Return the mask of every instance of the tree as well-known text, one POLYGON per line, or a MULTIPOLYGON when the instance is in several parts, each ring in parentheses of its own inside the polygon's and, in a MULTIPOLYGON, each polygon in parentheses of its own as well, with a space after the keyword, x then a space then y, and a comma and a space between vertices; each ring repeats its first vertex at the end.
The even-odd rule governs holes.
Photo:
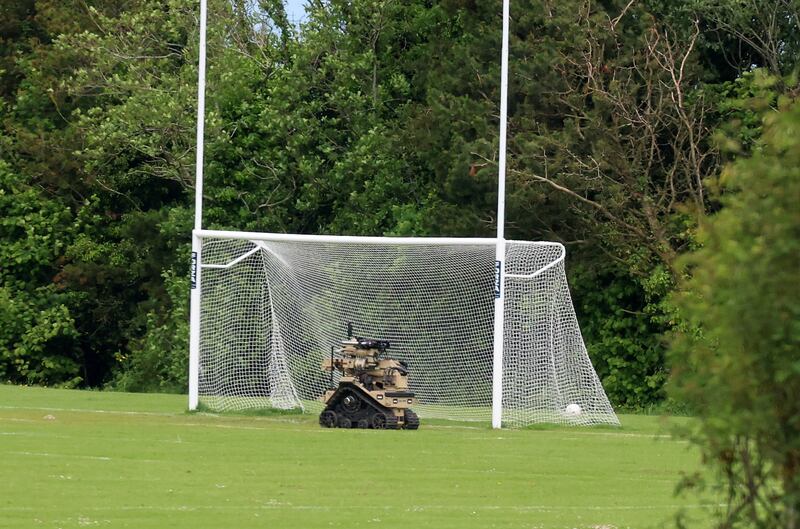
POLYGON ((675 334, 671 349, 673 369, 672 395, 691 404, 702 420, 694 437, 701 449, 706 463, 716 471, 728 503, 719 521, 719 527, 800 528, 800 336, 800 220, 800 104, 793 102, 788 109, 767 115, 764 135, 752 157, 735 162, 722 171, 723 209, 704 223, 699 234, 704 246, 682 260, 692 277, 683 286, 675 301, 687 325, 675 334))
POLYGON ((536 71, 543 66, 533 61, 522 75, 538 80, 543 97, 526 104, 535 123, 525 124, 512 144, 515 151, 512 186, 524 191, 544 186, 569 198, 575 210, 610 254, 641 277, 666 270, 672 276, 675 257, 691 245, 691 228, 707 210, 705 179, 715 171, 715 150, 709 140, 713 129, 708 122, 709 106, 701 91, 692 89, 698 82, 698 65, 694 51, 700 28, 696 28, 685 38, 672 28, 659 23, 645 8, 628 3, 616 9, 601 10, 591 2, 575 2, 572 6, 560 5, 539 16, 545 29, 540 37, 521 44, 531 57, 535 46, 549 54, 549 65, 559 76, 544 76, 536 71))
POLYGON ((59 269, 58 258, 72 238, 73 228, 70 211, 56 201, 49 200, 40 190, 28 184, 24 175, 15 174, 4 161, 0 161, 0 239, 3 243, 0 247, 0 313, 0 379, 29 384, 53 384, 76 386, 86 379, 82 355, 76 344, 77 332, 73 316, 70 311, 70 294, 59 289, 52 279, 59 269))
POLYGON ((795 0, 697 0, 688 8, 706 28, 707 39, 709 48, 715 51, 731 66, 738 72, 752 69, 754 65, 767 68, 773 76, 788 75, 798 63, 798 55, 800 51, 800 34, 797 30, 800 25, 800 4, 795 0))

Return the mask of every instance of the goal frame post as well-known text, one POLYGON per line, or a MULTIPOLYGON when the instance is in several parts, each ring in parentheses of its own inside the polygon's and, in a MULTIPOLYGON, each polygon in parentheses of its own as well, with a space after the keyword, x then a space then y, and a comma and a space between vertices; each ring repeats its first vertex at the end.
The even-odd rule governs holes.
POLYGON ((505 213, 505 190, 507 147, 508 71, 510 11, 510 0, 503 0, 501 66, 500 128, 499 132, 498 187, 496 253, 494 323, 493 350, 492 407, 492 428, 497 429, 502 428, 503 364, 504 343, 505 291, 504 284, 505 262, 505 242, 504 235, 505 213))
POLYGON ((204 131, 205 109, 206 73, 206 51, 207 21, 208 15, 207 0, 200 0, 198 77, 197 96, 195 187, 195 205, 194 230, 192 234, 190 281, 190 325, 189 348, 189 410, 196 410, 199 403, 199 365, 200 343, 201 292, 201 275, 202 241, 195 231, 202 229, 204 159, 204 131))
MULTIPOLYGON (((510 7, 510 0, 503 0, 502 25, 500 121, 499 144, 497 224, 496 239, 462 239, 473 241, 481 240, 495 245, 495 285, 492 390, 492 428, 502 428, 503 364, 505 293, 505 262, 506 242, 504 237, 506 160, 507 154, 507 133, 510 7)), ((197 121, 196 140, 195 217, 192 235, 190 315, 189 373, 189 410, 197 410, 199 403, 199 380, 202 264, 202 239, 204 232, 202 228, 204 149, 204 138, 206 71, 207 25, 208 11, 207 0, 200 0, 197 121)), ((456 239, 442 238, 420 238, 427 244, 443 244, 456 239)), ((410 238, 395 238, 392 243, 397 244, 402 239, 411 245, 410 238)), ((217 232, 218 236, 223 233, 229 236, 234 232, 217 232)))

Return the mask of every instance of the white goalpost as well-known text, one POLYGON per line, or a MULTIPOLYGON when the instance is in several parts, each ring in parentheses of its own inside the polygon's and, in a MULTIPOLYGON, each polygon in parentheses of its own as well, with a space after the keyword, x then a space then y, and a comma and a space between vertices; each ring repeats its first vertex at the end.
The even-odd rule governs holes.
POLYGON ((576 424, 619 424, 588 356, 575 315, 565 275, 563 245, 550 242, 506 241, 504 235, 509 13, 508 0, 503 4, 503 26, 497 238, 369 237, 278 234, 203 230, 202 225, 203 139, 205 86, 207 0, 201 0, 198 99, 195 225, 192 236, 189 408, 220 410, 274 407, 320 411, 324 405, 317 400, 332 381, 319 367, 331 348, 344 338, 347 322, 352 322, 357 335, 390 340, 392 356, 409 363, 409 382, 420 403, 415 408, 421 417, 491 421, 494 428, 544 422, 576 424))
POLYGON ((196 134, 195 207, 194 229, 192 235, 190 282, 190 324, 189 379, 189 410, 196 410, 199 404, 198 397, 199 365, 201 293, 201 273, 199 265, 202 249, 201 241, 196 232, 202 229, 204 158, 204 135, 206 68, 207 5, 207 0, 200 0, 199 38, 198 85, 198 104, 196 134))
POLYGON ((505 318, 504 310, 505 300, 504 278, 506 257, 504 233, 505 215, 505 191, 507 142, 507 113, 509 34, 510 14, 510 0, 503 1, 501 60, 501 95, 498 173, 498 194, 495 263, 495 287, 493 341, 492 427, 497 429, 502 427, 503 365, 505 318))

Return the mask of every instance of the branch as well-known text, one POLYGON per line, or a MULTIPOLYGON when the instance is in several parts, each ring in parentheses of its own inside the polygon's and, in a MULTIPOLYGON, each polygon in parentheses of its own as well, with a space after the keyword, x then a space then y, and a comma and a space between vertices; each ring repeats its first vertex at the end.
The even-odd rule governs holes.
POLYGON ((611 21, 610 28, 613 32, 616 26, 624 16, 632 5, 637 1, 635 0, 630 0, 627 5, 623 8, 622 12, 614 19, 611 21))
POLYGON ((598 211, 610 220, 624 227, 644 240, 648 239, 647 235, 639 228, 628 223, 610 212, 606 207, 599 203, 583 196, 570 189, 560 185, 548 178, 537 175, 527 172, 511 169, 510 172, 517 175, 530 178, 537 181, 546 183, 555 189, 572 197, 590 206, 598 211))

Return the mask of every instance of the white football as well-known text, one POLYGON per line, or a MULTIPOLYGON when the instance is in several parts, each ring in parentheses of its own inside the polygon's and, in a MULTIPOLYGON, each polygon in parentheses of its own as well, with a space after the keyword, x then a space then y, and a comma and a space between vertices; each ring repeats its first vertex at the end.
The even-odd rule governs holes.
POLYGON ((568 416, 576 416, 580 415, 582 411, 581 407, 577 404, 576 403, 572 403, 568 405, 567 405, 565 409, 565 414, 568 416))

